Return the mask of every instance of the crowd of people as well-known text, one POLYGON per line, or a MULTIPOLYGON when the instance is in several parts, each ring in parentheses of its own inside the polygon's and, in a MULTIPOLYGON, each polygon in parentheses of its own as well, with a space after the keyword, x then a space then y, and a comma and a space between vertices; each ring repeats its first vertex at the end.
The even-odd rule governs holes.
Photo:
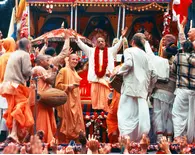
POLYGON ((125 37, 128 31, 127 27, 121 31, 121 36, 119 40, 115 40, 112 47, 107 48, 105 38, 99 36, 97 39, 96 47, 90 47, 81 41, 77 35, 68 33, 64 34, 64 44, 60 53, 57 55, 55 49, 48 46, 48 41, 46 37, 45 43, 41 50, 32 48, 30 40, 25 38, 16 41, 12 38, 1 38, 0 43, 0 85, 1 131, 8 130, 9 133, 6 139, 0 146, 4 154, 5 153, 37 154, 41 153, 74 154, 78 153, 91 154, 107 154, 117 150, 121 153, 128 154, 134 153, 139 154, 145 154, 150 150, 160 153, 170 154, 175 152, 188 154, 193 152, 195 139, 195 118, 194 109, 195 95, 194 91, 195 87, 195 57, 194 53, 195 43, 195 29, 191 28, 188 33, 188 39, 186 39, 184 32, 185 26, 181 24, 179 27, 179 39, 182 48, 178 49, 176 45, 177 39, 171 34, 164 35, 159 46, 159 56, 156 56, 152 50, 146 34, 138 32, 133 36, 130 47, 128 47, 128 41, 125 37), (91 84, 91 102, 93 110, 104 110, 107 114, 107 123, 109 143, 103 143, 99 142, 95 135, 86 135, 79 87, 81 79, 75 68, 78 64, 79 60, 77 53, 70 48, 70 35, 73 35, 78 46, 88 57, 88 80, 91 84), (38 98, 36 91, 40 94, 50 91, 55 91, 55 89, 65 93, 66 101, 63 105, 56 106, 55 108, 42 103, 38 98), (110 87, 109 80, 120 76, 123 80, 120 92, 110 87), (157 144, 151 147, 148 134, 152 127, 157 137, 156 140, 157 144), (124 61, 123 59, 117 67, 115 63, 117 53, 122 47, 124 61), (153 105, 153 114, 151 119, 149 111, 149 102, 153 105), (35 60, 33 64, 29 53, 35 51, 35 60), (108 105, 108 97, 112 92, 112 101, 108 105))

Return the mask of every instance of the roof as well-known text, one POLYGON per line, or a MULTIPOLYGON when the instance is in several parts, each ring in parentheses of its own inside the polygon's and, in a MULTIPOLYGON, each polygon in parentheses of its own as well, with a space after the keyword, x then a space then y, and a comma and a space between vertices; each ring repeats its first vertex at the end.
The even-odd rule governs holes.
POLYGON ((159 3, 170 3, 171 0, 121 0, 121 2, 126 3, 150 3, 154 2, 159 3))
MULTIPOLYGON (((120 2, 127 3, 150 3, 154 2, 159 3, 168 3, 172 0, 53 0, 53 2, 54 3, 68 3, 72 2, 83 3, 117 3, 115 2, 120 3, 120 2)), ((28 3, 48 3, 48 1, 52 1, 52 0, 27 0, 28 3)))

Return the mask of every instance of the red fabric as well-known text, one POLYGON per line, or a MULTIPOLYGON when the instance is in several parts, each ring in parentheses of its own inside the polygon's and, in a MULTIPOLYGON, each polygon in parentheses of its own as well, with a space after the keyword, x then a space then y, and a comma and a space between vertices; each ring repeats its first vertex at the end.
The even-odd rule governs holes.
POLYGON ((173 7, 173 8, 178 16, 179 14, 180 16, 180 22, 182 22, 184 18, 184 16, 187 17, 188 15, 188 8, 192 2, 192 0, 180 0, 180 4, 178 5, 174 4, 173 7))
POLYGON ((101 67, 99 63, 99 54, 100 56, 99 52, 100 52, 98 47, 96 47, 95 50, 95 55, 94 57, 95 61, 94 59, 95 65, 95 73, 99 79, 100 78, 101 78, 105 75, 108 64, 108 48, 106 47, 104 48, 103 55, 103 64, 101 70, 100 67, 101 67))

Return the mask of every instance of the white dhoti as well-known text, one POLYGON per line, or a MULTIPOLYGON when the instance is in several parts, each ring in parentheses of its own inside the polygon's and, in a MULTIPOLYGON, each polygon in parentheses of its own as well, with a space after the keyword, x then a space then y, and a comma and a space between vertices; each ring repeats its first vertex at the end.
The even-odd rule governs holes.
POLYGON ((195 137, 195 111, 195 91, 191 90, 177 88, 175 92, 176 96, 173 106, 172 115, 174 130, 174 137, 182 136, 186 134, 186 128, 187 130, 187 134, 188 142, 191 143, 195 137))
POLYGON ((3 114, 4 114, 8 107, 7 101, 6 98, 5 98, 0 95, 0 132, 3 131, 7 131, 8 129, 7 128, 5 119, 3 118, 3 114))
POLYGON ((148 134, 150 129, 150 121, 149 110, 148 105, 146 99, 134 97, 129 96, 122 94, 119 103, 118 114, 118 123, 119 131, 121 136, 128 135, 129 135, 132 141, 139 141, 141 138, 143 133, 144 134, 148 134))
POLYGON ((173 134, 172 111, 172 109, 175 96, 173 93, 163 90, 159 89, 151 96, 154 98, 153 103, 153 125, 155 133, 160 134, 168 133, 166 134, 171 135, 173 134))

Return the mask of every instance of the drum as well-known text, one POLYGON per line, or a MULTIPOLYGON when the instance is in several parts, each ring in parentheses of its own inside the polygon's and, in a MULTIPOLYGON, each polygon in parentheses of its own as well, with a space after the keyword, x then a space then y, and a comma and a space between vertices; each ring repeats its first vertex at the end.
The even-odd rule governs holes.
POLYGON ((38 95, 39 97, 38 101, 42 104, 43 104, 50 107, 54 107, 62 105, 66 103, 67 99, 67 94, 63 91, 55 88, 51 88, 47 90, 39 93, 38 95))
POLYGON ((112 77, 109 82, 110 86, 115 89, 118 93, 121 93, 121 88, 123 81, 123 76, 121 75, 116 75, 112 77))

